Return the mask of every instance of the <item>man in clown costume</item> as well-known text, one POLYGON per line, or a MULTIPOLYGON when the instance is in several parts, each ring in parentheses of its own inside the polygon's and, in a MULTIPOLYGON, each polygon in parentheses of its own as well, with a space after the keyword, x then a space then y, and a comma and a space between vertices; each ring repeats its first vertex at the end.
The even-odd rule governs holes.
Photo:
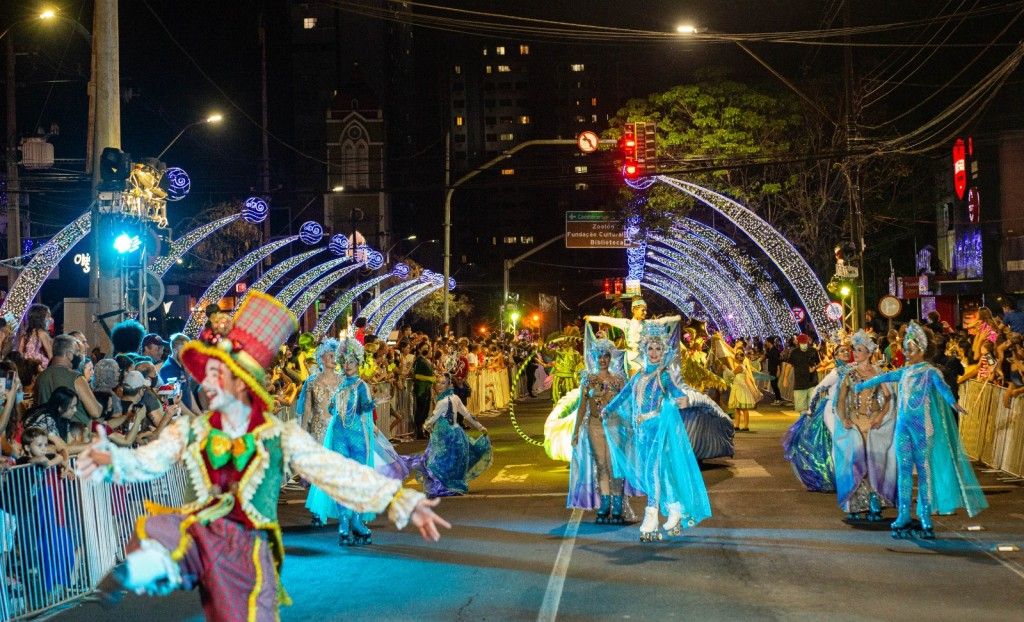
POLYGON ((293 421, 284 424, 270 413, 272 399, 262 384, 272 356, 298 326, 295 317, 273 297, 256 292, 238 309, 232 325, 205 329, 200 339, 184 345, 179 358, 209 399, 209 411, 195 419, 181 418, 169 425, 154 442, 137 449, 118 448, 102 438, 79 456, 80 476, 119 483, 148 481, 160 477, 180 461, 186 464, 196 501, 175 509, 147 504, 148 515, 139 520, 126 560, 111 571, 98 588, 109 602, 117 602, 126 590, 157 595, 198 586, 207 619, 219 622, 276 621, 280 604, 291 604, 278 579, 284 549, 277 519, 277 504, 284 470, 288 468, 356 512, 385 512, 399 529, 412 522, 428 542, 440 539, 438 528, 451 526, 431 510, 437 503, 366 467, 322 447, 293 421))

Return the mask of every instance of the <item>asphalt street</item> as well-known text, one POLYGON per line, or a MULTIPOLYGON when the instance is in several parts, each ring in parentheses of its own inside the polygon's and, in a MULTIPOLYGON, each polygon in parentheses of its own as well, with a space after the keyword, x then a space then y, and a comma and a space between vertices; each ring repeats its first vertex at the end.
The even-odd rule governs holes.
MULTIPOLYGON (((339 548, 333 527, 310 528, 301 491, 287 491, 280 506, 288 554, 282 577, 295 605, 282 609, 283 620, 765 620, 1024 620, 1024 553, 996 551, 998 545, 1024 545, 1024 490, 1019 483, 1002 481, 997 473, 978 471, 991 507, 978 517, 938 517, 936 541, 891 540, 887 525, 848 526, 832 495, 805 492, 782 457, 781 436, 797 415, 768 407, 752 414, 750 433, 738 434, 736 458, 710 461, 703 466, 715 516, 679 537, 652 544, 639 542, 637 526, 595 525, 592 515, 565 509, 567 464, 550 461, 541 449, 520 439, 506 414, 483 420, 491 432, 495 450, 494 466, 471 484, 471 495, 443 500, 439 511, 454 524, 440 543, 427 544, 409 529, 399 532, 378 518, 371 547, 339 548)), ((59 620, 164 622, 203 619, 197 593, 178 593, 163 600, 132 596, 111 612, 89 603, 61 613, 59 620)), ((525 432, 539 439, 550 403, 539 400, 521 404, 515 409, 525 432)), ((422 442, 401 444, 400 453, 420 451, 422 442)))

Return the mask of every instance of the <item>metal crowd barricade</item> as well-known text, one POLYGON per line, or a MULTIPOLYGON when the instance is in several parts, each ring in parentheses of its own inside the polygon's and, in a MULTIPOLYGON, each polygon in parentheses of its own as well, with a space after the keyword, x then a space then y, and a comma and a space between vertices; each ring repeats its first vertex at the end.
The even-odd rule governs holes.
POLYGON ((972 458, 988 466, 1017 477, 1024 477, 1024 397, 1013 398, 1009 406, 1004 405, 1005 388, 972 380, 961 387, 959 402, 969 413, 960 417, 960 436, 967 454, 972 458))
POLYGON ((148 499, 162 505, 178 506, 187 501, 187 473, 181 464, 166 475, 150 482, 122 486, 97 484, 65 476, 67 471, 58 467, 44 468, 32 465, 7 468, 0 476, 0 620, 27 619, 72 603, 85 597, 116 562, 122 560, 137 518, 144 514, 143 502, 148 499))

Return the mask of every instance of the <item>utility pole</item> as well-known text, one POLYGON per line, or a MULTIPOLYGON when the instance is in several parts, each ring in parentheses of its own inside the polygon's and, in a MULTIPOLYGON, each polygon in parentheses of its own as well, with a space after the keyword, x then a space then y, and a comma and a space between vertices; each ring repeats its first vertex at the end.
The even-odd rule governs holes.
POLYGON ((450 274, 451 240, 450 236, 451 228, 451 194, 453 189, 449 188, 451 169, 450 142, 450 131, 446 131, 445 138, 445 183, 446 193, 444 223, 444 246, 443 269, 444 283, 441 289, 443 300, 443 315, 444 323, 450 323, 450 314, 448 285, 450 274))
MULTIPOLYGON (((6 65, 5 77, 6 83, 6 181, 7 203, 7 257, 13 258, 21 255, 20 216, 20 182, 17 160, 18 138, 16 107, 16 87, 15 74, 16 62, 13 32, 8 30, 5 43, 6 65)), ((7 268, 8 278, 8 288, 12 287, 18 275, 18 269, 12 265, 7 268)))
MULTIPOLYGON (((850 226, 850 241, 858 256, 858 274, 854 281, 854 294, 853 315, 851 326, 853 330, 858 329, 865 312, 864 268, 863 258, 864 242, 862 229, 863 225, 861 203, 862 195, 860 183, 860 163, 852 156, 857 136, 857 121, 854 109, 853 58, 849 35, 844 38, 844 88, 845 110, 845 135, 846 157, 845 166, 848 185, 849 218, 850 226)), ((849 28, 851 11, 849 0, 843 2, 843 16, 844 28, 849 28)))
MULTIPOLYGON (((99 162, 103 149, 108 147, 121 148, 120 114, 118 0, 95 0, 92 47, 93 69, 90 107, 94 115, 91 158, 93 173, 93 184, 94 198, 98 198, 97 191, 101 179, 99 162)), ((121 308, 121 275, 116 273, 103 273, 101 267, 100 215, 97 201, 94 200, 91 212, 92 261, 90 296, 95 302, 95 315, 101 315, 121 308)), ((94 330, 90 338, 94 344, 106 338, 103 332, 94 330)))

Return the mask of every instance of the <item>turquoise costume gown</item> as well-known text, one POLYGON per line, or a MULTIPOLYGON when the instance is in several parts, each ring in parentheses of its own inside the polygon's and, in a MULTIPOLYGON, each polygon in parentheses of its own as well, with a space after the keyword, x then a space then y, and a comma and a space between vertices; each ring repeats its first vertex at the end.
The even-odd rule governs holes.
POLYGON ((685 386, 663 367, 648 363, 644 369, 630 378, 624 388, 605 408, 605 426, 614 475, 626 479, 634 488, 648 496, 647 507, 660 507, 663 513, 668 514, 670 504, 679 503, 682 507, 682 527, 691 527, 711 516, 710 501, 684 423, 690 409, 718 408, 707 397, 685 386), (690 408, 679 410, 674 400, 683 397, 690 399, 690 408))
POLYGON ((817 386, 812 395, 809 407, 789 429, 783 437, 784 458, 790 463, 795 474, 808 491, 817 492, 833 492, 836 488, 836 479, 833 456, 832 421, 832 395, 842 381, 848 368, 841 361, 817 386))
POLYGON ((917 512, 924 529, 931 530, 931 514, 948 515, 963 507, 973 517, 988 506, 960 440, 951 407, 957 402, 938 369, 924 361, 875 376, 854 386, 859 391, 888 382, 897 382, 897 411, 895 429, 895 440, 898 477, 898 495, 899 516, 893 526, 894 531, 909 522, 913 483, 912 474, 916 468, 918 476, 917 512))
MULTIPOLYGON (((344 376, 336 389, 328 408, 331 415, 323 446, 361 464, 373 467, 377 472, 392 478, 402 480, 408 476, 408 468, 386 438, 376 429, 373 419, 374 402, 367 384, 357 376, 344 376)), ((338 519, 341 527, 345 527, 353 513, 336 502, 316 486, 312 486, 307 497, 306 508, 323 522, 330 518, 338 519)), ((364 516, 361 520, 372 520, 373 514, 364 516)))
POLYGON ((477 477, 492 464, 493 455, 489 437, 484 434, 474 441, 467 434, 457 421, 460 416, 478 431, 483 431, 483 427, 467 410, 459 397, 449 388, 437 397, 434 411, 423 426, 432 433, 427 447, 423 453, 406 459, 409 468, 423 484, 425 492, 429 498, 464 495, 468 492, 468 482, 477 477))

